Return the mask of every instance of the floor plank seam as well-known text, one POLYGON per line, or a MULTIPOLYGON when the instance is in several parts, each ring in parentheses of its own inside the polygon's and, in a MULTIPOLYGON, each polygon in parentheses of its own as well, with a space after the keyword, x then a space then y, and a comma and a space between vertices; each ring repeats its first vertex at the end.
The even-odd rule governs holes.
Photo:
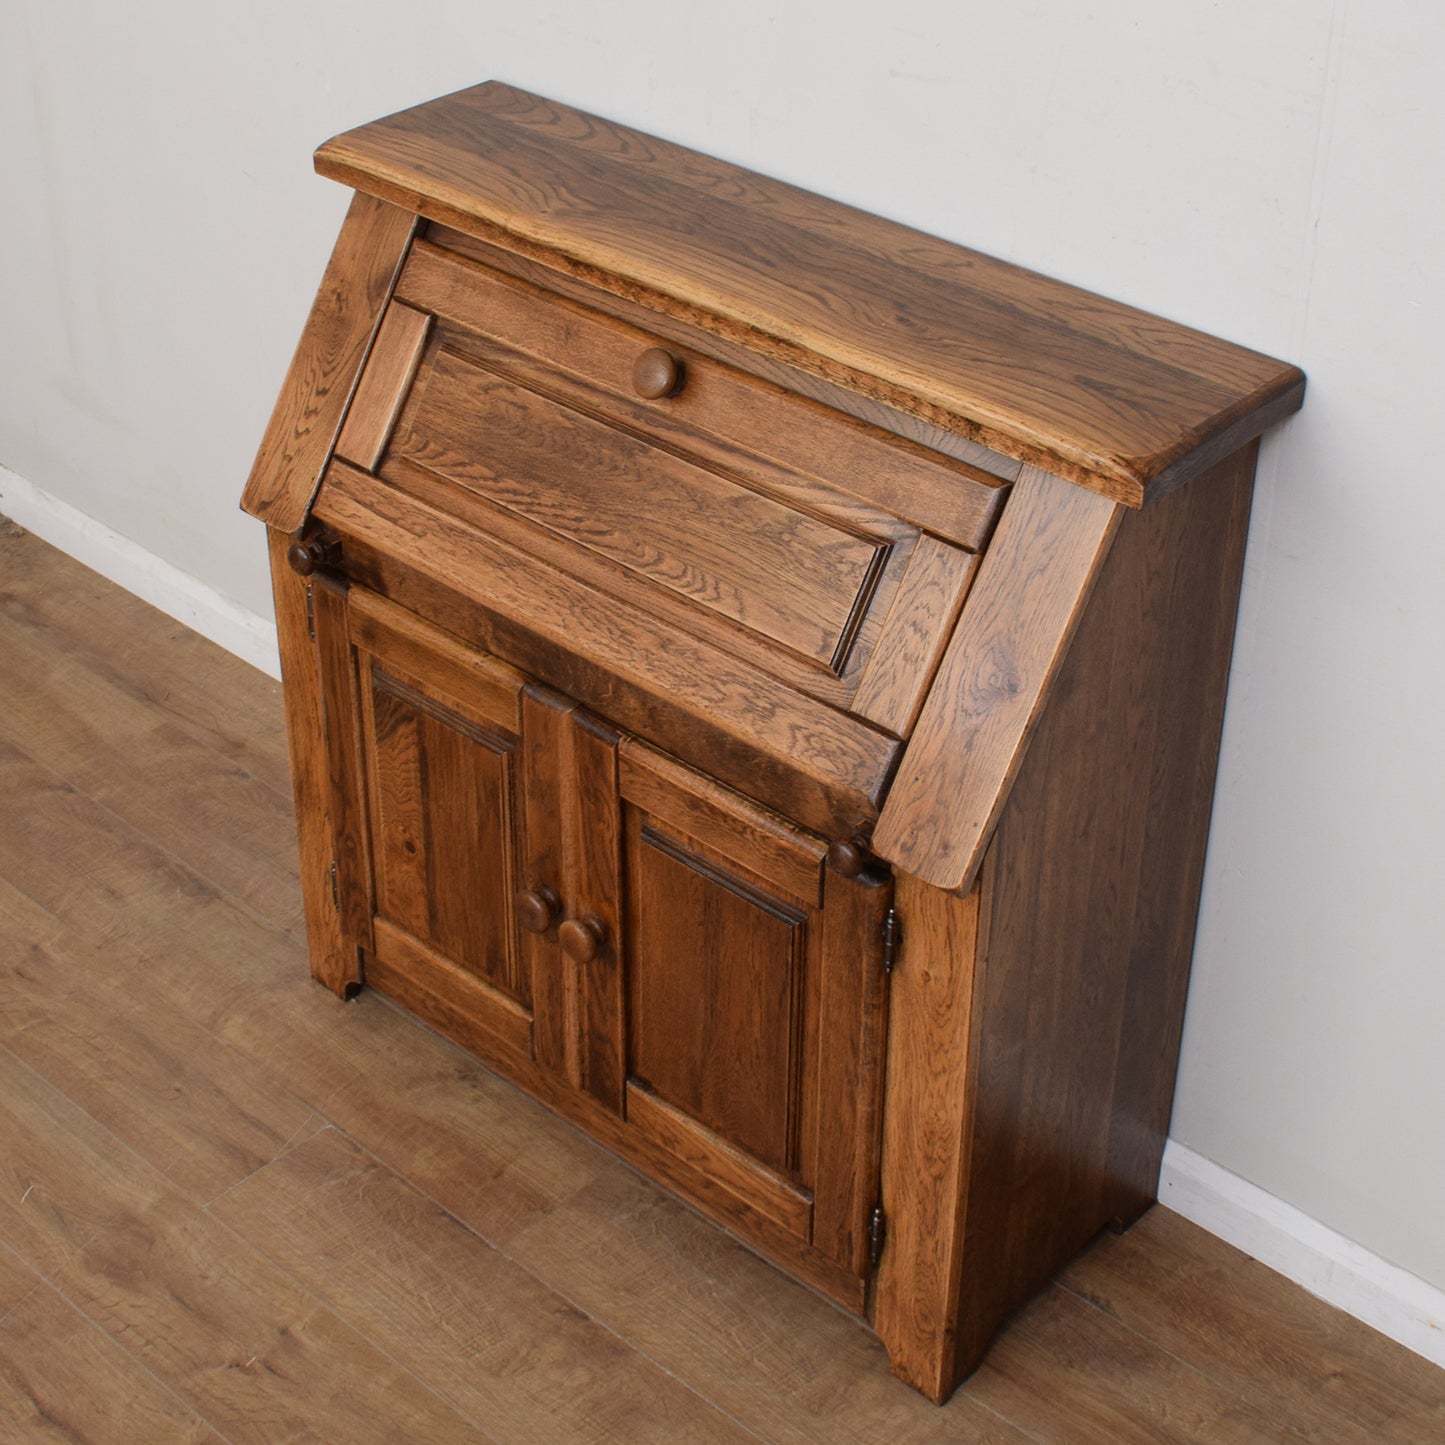
MULTIPOLYGON (((141 685, 132 686, 124 673, 107 668, 107 658, 96 658, 88 641, 68 626, 45 614, 44 599, 15 588, 8 594, 0 594, 0 616, 25 636, 38 636, 41 631, 62 633, 77 645, 64 654, 90 675, 137 703, 158 708, 193 737, 198 744, 257 783, 288 807, 292 805, 292 791, 256 771, 206 737, 203 729, 194 719, 170 706, 171 690, 158 693, 141 685), (35 612, 42 620, 42 627, 33 629, 6 604, 7 597, 12 597, 35 612)), ((142 604, 155 614, 157 620, 187 631, 194 631, 148 604, 142 604)), ((276 691, 278 711, 280 706, 280 684, 272 683, 276 691)), ((229 660, 229 655, 216 646, 216 656, 229 660)), ((78 563, 72 563, 77 570, 90 571, 78 563)), ((283 733, 281 751, 285 750, 283 733)))
MULTIPOLYGON (((353 1138, 343 1129, 332 1124, 338 1134, 379 1167, 396 1176, 458 1226, 628 1350, 749 1435, 766 1443, 767 1437, 758 1435, 756 1431, 694 1385, 660 1362, 653 1355, 587 1309, 564 1291, 513 1256, 508 1250, 461 1217, 424 1187, 389 1164, 365 1144, 353 1138)), ((529 1225, 514 1237, 521 1238, 533 1225, 529 1225)), ((540 1223, 545 1215, 532 1223, 540 1223)))
POLYGON ((332 1122, 307 1102, 287 1090, 288 1095, 311 1111, 306 1119, 278 1148, 271 1158, 265 1160, 240 1178, 234 1181, 210 1200, 202 1202, 200 1207, 209 1213, 214 1206, 234 1191, 283 1158, 294 1146, 314 1120, 323 1119, 323 1127, 314 1131, 308 1138, 314 1137, 336 1128, 332 1122))
MULTIPOLYGON (((109 1331, 47 1274, 37 1261, 33 1260, 8 1240, 0 1237, 0 1247, 16 1260, 26 1272, 34 1276, 37 1282, 12 1306, 0 1315, 0 1325, 31 1299, 43 1291, 50 1291, 69 1309, 106 1340, 138 1369, 210 1429, 218 1439, 231 1445, 230 1439, 204 1413, 182 1397, 160 1376, 109 1331)), ((82 1249, 91 1248, 105 1233, 102 1228, 85 1238, 82 1249)), ((45 1077, 32 1069, 42 1081, 45 1077)))
MULTIPOLYGON (((162 1177, 184 1198, 204 1209, 242 1181, 238 1179, 209 1201, 196 1194, 173 1178, 169 1171, 130 1145, 69 1094, 60 1082, 51 1078, 10 1046, 13 1034, 0 1039, 0 1047, 23 1064, 37 1077, 62 1094, 73 1104, 162 1177)), ((232 1053, 258 1070, 264 1066, 247 1049, 218 1034, 191 1011, 178 1009, 188 1023, 225 1053, 232 1053)), ((308 1111, 307 1119, 273 1157, 258 1165, 257 1169, 264 1168, 288 1148, 313 1119, 323 1119, 330 1128, 329 1117, 310 1100, 302 1097, 284 1083, 276 1082, 274 1086, 279 1095, 308 1111)), ((51 940, 31 947, 40 947, 57 956, 70 958, 63 941, 51 940)), ((46 1016, 54 1023, 63 1024, 64 1020, 52 1011, 46 1016)))
MULTIPOLYGON (((1257 1400, 1241 1393, 1237 1387, 1216 1376, 1200 1365, 1180 1355, 1113 1312, 1104 1308, 1062 1280, 1055 1280, 1050 1286, 1071 1296, 1088 1308, 1132 1335, 1177 1364, 1182 1366, 1249 1409, 1269 1413, 1276 1403, 1266 1396, 1257 1400)), ((1282 1424, 1294 1438, 1310 1438, 1306 1432, 1295 1427, 1293 1422, 1286 1421, 1282 1424)))
MULTIPOLYGON (((37 1282, 9 1306, 0 1311, 0 1326, 21 1308, 43 1288, 46 1282, 37 1276, 37 1282)), ((35 1273, 33 1265, 21 1255, 15 1249, 7 1240, 0 1238, 0 1247, 16 1258, 29 1273, 35 1273)))
POLYGON ((269 918, 247 901, 175 853, 170 846, 137 823, 129 819, 91 791, 78 785, 63 773, 34 754, 0 727, 6 742, 37 768, 104 812, 124 829, 145 841, 174 866, 202 885, 208 894, 235 908, 237 912, 268 931, 289 941, 304 951, 307 946, 303 921, 298 925, 303 931, 297 933, 277 919, 269 918))
MULTIPOLYGON (((166 1183, 178 1198, 205 1214, 218 1228, 223 1229, 241 1245, 266 1263, 319 1309, 329 1314, 367 1343, 385 1360, 477 1430, 493 1445, 506 1445, 493 1439, 480 1422, 475 1420, 441 1390, 399 1360, 367 1331, 298 1279, 267 1253, 239 1233, 221 1218, 211 1213, 170 1181, 168 1177, 134 1148, 39 1071, 0 1043, 0 1049, 11 1055, 23 1069, 60 1094, 101 1133, 166 1183)), ((19 1257, 45 1282, 51 1285, 67 1303, 98 1328, 103 1328, 65 1291, 23 1254, 19 1257)), ((111 1232, 102 1227, 86 1238, 83 1248, 92 1249, 111 1232)), ((195 1407, 183 1401, 196 1415, 202 1413, 195 1407)))
MULTIPOLYGON (((771 1288, 728 1249, 773 1268, 723 1227, 706 1243, 670 1209, 678 1197, 609 1154, 501 1075, 379 993, 350 1012, 306 979, 306 940, 278 915, 296 852, 277 841, 287 741, 261 704, 280 701, 128 609, 104 616, 106 595, 25 555, 19 603, 0 579, 0 676, 10 649, 42 700, 0 720, 0 750, 13 750, 46 845, 43 864, 30 861, 25 819, 9 823, 10 867, 58 907, 58 916, 0 873, 0 936, 53 956, 54 977, 17 964, 0 1058, 20 1065, 4 1103, 21 1128, 6 1224, 23 1249, 0 1233, 4 1344, 20 1420, 82 1388, 111 1440, 169 1399, 222 1442, 266 1432, 273 1403, 301 1433, 331 1406, 336 1382, 386 1373, 387 1389, 416 1397, 443 1437, 613 1440, 671 1432, 668 1401, 697 1433, 767 1441, 1019 1439, 1041 1444, 1115 1438, 1442 1442, 1445 1410, 1429 1379, 1399 1372, 1361 1337, 1258 1283, 1243 1255, 1179 1272, 1202 1257, 1166 1230, 1175 1247, 1148 1297, 1117 1291, 1141 1256, 1106 1250, 1094 1272, 1064 1273, 1043 1335, 1025 1311, 1005 1328, 995 1355, 931 1416, 894 1380, 868 1327, 828 1300, 871 1344, 867 1350, 794 1298, 766 1337, 747 1333, 743 1310, 771 1288), (514 1355, 483 1355, 442 1296, 412 1308, 412 1292, 438 1277, 428 1254, 395 1261, 377 1285, 347 1209, 331 1222, 337 1278, 288 1245, 249 1192, 224 1205, 243 1183, 303 1220, 316 1205, 303 1146, 330 1131, 410 1197, 405 1209, 430 1213, 456 1271, 480 1270, 467 1295, 490 1329, 507 1327, 510 1298, 574 1313, 582 1351, 517 1374, 514 1355), (180 1362, 167 1349, 186 1325, 151 1321, 148 1301, 211 1299, 193 1239, 240 1268, 249 1286, 180 1362), (304 1381, 250 1380, 241 1413, 219 1372, 257 1349, 262 1322, 312 1321, 304 1381), (633 1382, 628 1415, 556 1410, 548 1393, 591 1359, 633 1382), (578 1268, 645 1227, 656 1230, 643 1270, 578 1268), (142 755, 79 730, 105 725, 87 699, 111 708, 142 755), (102 1179, 64 1170, 46 1128, 91 1158, 102 1179), (245 1077, 220 1091, 217 1115, 193 1108, 228 1069, 245 1077), (180 811, 204 784, 215 822, 180 811), (644 1194, 590 1162, 590 1150, 647 1187, 644 1194), (110 871, 104 848, 135 850, 135 868, 110 871), (120 1268, 144 1277, 145 1290, 116 1293, 120 1268), (132 1230, 153 1243, 153 1256, 122 1248, 132 1230), (262 900, 260 907, 215 880, 216 870, 262 900), (331 1118, 333 1109, 373 1143, 361 1144, 331 1118), (52 680, 44 662, 49 628, 58 660, 52 680), (146 1042, 177 1071, 155 1073, 146 1042), (187 764, 166 774, 168 746, 187 764)), ((367 1247, 389 1249, 406 1212, 374 1215, 367 1247)))
POLYGON ((104 1339, 142 1374, 154 1382, 162 1391, 213 1433, 218 1440, 232 1445, 232 1441, 203 1410, 183 1397, 161 1376, 119 1339, 108 1330, 75 1300, 71 1298, 52 1280, 43 1277, 33 1294, 44 1288, 56 1296, 65 1307, 81 1319, 91 1330, 104 1339))
POLYGON ((64 921, 42 904, 24 889, 4 875, 0 875, 0 880, 20 899, 34 908, 37 912, 54 923, 58 932, 64 929, 64 921))
POLYGON ((966 1398, 976 1408, 981 1409, 988 1414, 1036 1445, 1058 1445, 1058 1441, 1051 1441, 1048 1437, 1040 1435, 996 1406, 986 1402, 970 1391, 970 1381, 966 1378, 958 1387, 953 1398, 966 1398))

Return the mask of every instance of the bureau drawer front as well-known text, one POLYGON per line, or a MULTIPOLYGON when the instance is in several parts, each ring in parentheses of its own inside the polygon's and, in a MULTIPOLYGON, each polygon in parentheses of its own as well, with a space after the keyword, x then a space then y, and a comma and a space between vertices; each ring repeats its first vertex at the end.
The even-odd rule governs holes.
POLYGON ((473 359, 446 345, 437 347, 411 397, 389 453, 425 467, 538 526, 840 674, 854 638, 895 540, 867 535, 798 508, 492 373, 473 359))
POLYGON ((972 551, 983 545, 1004 493, 998 478, 891 435, 690 348, 667 343, 647 331, 461 257, 427 241, 416 242, 398 282, 396 299, 502 345, 515 355, 509 364, 520 371, 528 357, 550 375, 576 378, 592 389, 591 404, 622 425, 639 426, 666 444, 707 453, 716 462, 767 468, 762 483, 772 489, 790 489, 834 509, 861 502, 860 521, 883 511, 972 551), (675 395, 639 401, 633 382, 633 365, 644 351, 662 346, 683 362, 682 385, 675 395))

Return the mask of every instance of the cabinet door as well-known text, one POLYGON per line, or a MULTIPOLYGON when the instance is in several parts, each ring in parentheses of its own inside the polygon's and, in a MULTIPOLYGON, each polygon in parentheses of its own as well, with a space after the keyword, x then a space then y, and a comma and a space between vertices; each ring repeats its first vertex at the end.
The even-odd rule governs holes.
POLYGON ((823 840, 586 713, 574 703, 361 588, 345 594, 328 586, 317 594, 316 624, 329 751, 341 914, 366 960, 366 980, 514 1076, 714 1214, 784 1255, 814 1253, 856 1278, 867 1273, 867 1217, 876 1200, 885 997, 880 951, 890 882, 841 876, 826 866, 823 840))
POLYGON ((626 1126, 648 1140, 661 1171, 679 1188, 745 1227, 761 1219, 764 1230, 801 1240, 857 1274, 866 1268, 866 1224, 876 1193, 884 992, 880 936, 891 890, 886 882, 844 878, 826 867, 824 842, 637 742, 622 745, 619 770, 626 886, 622 950, 626 1126))
POLYGON ((346 610, 347 635, 354 664, 356 757, 364 796, 364 827, 369 846, 371 907, 365 980, 464 1040, 517 1057, 532 1054, 532 982, 521 950, 514 903, 523 845, 519 789, 521 675, 360 589, 350 590, 346 610))

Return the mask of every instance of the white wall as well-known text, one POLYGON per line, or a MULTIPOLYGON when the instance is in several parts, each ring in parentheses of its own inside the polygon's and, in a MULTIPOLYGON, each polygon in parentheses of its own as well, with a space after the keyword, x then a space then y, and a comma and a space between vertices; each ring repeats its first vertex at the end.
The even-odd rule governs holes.
POLYGON ((226 7, 158 0, 123 5, 10 0, 0 50, 0 462, 258 612, 269 608, 259 529, 236 511, 238 493, 345 204, 341 190, 310 175, 311 146, 353 123, 492 75, 502 77, 1300 362, 1312 377, 1305 411, 1265 446, 1174 1130, 1180 1141, 1434 1284, 1445 1287, 1445 987, 1442 576, 1445 492, 1432 475, 1445 314, 1443 165, 1445 14, 1427 0, 1246 0, 845 3, 418 0, 403 9, 374 0, 262 0, 226 7))

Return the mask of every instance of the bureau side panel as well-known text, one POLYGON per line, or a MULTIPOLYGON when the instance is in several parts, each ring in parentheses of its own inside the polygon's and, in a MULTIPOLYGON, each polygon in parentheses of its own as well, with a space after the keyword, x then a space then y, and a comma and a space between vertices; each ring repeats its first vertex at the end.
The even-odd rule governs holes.
POLYGON ((415 215, 360 193, 352 201, 247 482, 241 507, 275 529, 291 532, 300 528, 334 443, 380 317, 418 223, 415 215))
POLYGON ((1128 1223, 1152 1203, 1171 1108, 1252 490, 1256 447, 1252 443, 1188 485, 1125 518, 1001 820, 986 871, 975 1004, 978 1046, 969 1083, 973 1105, 970 1186, 962 1220, 962 1278, 953 1380, 974 1368, 1001 1321, 1106 1223, 1128 1223))

